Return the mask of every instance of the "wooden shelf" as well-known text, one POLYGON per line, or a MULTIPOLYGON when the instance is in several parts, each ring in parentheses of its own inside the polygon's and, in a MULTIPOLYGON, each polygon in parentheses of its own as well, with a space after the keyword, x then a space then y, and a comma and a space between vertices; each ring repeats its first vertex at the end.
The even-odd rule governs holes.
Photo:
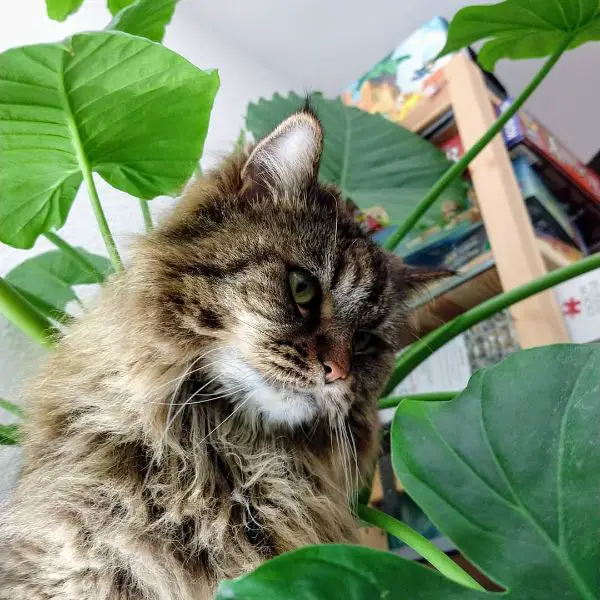
MULTIPOLYGON (((536 239, 520 189, 515 177, 509 155, 501 136, 497 136, 470 164, 469 171, 481 213, 494 255, 494 268, 480 270, 468 281, 444 293, 416 311, 417 333, 420 334, 432 329, 503 290, 510 290, 542 276, 547 272, 547 263, 556 263, 559 258, 555 252, 545 252, 536 239)), ((416 132, 421 131, 450 109, 453 113, 457 130, 466 149, 473 145, 489 128, 495 120, 493 105, 500 100, 486 87, 481 71, 465 55, 457 55, 444 68, 444 76, 436 94, 409 113, 403 122, 404 126, 416 132)), ((546 291, 518 303, 510 308, 521 346, 525 348, 569 341, 567 330, 558 305, 551 291, 546 291)))
MULTIPOLYGON (((384 492, 381 480, 379 466, 377 466, 375 472, 373 479, 371 490, 371 495, 369 500, 369 504, 374 505, 378 504, 382 501, 384 496, 384 492)), ((395 488, 398 493, 403 493, 404 489, 400 481, 396 475, 394 475, 395 479, 395 488)))
MULTIPOLYGON (((502 287, 492 253, 488 252, 478 258, 477 262, 473 264, 458 277, 429 290, 420 303, 416 305, 411 314, 412 321, 416 334, 421 336, 435 329, 441 325, 502 292, 502 287), (469 279, 460 281, 467 274, 469 279)), ((568 259, 544 239, 536 237, 536 244, 545 264, 546 269, 550 271, 572 264, 568 259)))

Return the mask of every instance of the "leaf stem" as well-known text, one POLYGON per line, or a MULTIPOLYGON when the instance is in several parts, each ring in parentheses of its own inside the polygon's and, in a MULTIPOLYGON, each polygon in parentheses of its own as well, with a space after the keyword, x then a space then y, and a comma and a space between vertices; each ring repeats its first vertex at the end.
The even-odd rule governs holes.
POLYGON ((431 402, 446 401, 451 400, 457 396, 460 392, 454 391, 447 391, 443 392, 439 392, 415 394, 410 394, 398 396, 388 396, 379 399, 378 406, 379 409, 383 409, 396 407, 401 402, 405 400, 409 400, 431 402))
POLYGON ((84 180, 85 180, 96 219, 108 253, 116 272, 119 273, 123 271, 123 265, 103 210, 92 175, 91 171, 89 167, 83 170, 84 180))
POLYGON ((24 410, 19 406, 14 403, 4 399, 0 397, 0 408, 22 419, 26 419, 26 414, 24 410))
POLYGON ((143 199, 139 199, 139 203, 142 213, 144 221, 144 224, 146 232, 151 232, 153 229, 153 225, 152 218, 149 206, 148 201, 143 199))
POLYGON ((390 236, 386 241, 385 248, 389 250, 394 250, 402 240, 413 228, 429 208, 456 179, 461 176, 471 162, 503 128, 513 115, 517 112, 545 78, 572 41, 572 37, 568 37, 549 58, 528 85, 514 101, 510 107, 499 117, 485 134, 464 154, 460 160, 447 170, 415 208, 408 217, 390 236))
POLYGON ((458 566, 454 561, 427 539, 404 523, 376 509, 363 505, 358 505, 357 512, 360 519, 384 530, 399 539, 425 559, 442 574, 453 581, 475 590, 485 589, 467 573, 458 566))
POLYGON ((56 233, 51 231, 45 233, 44 236, 53 244, 71 258, 74 262, 78 263, 81 267, 96 278, 99 284, 105 280, 105 275, 94 266, 80 250, 72 246, 56 233))
POLYGON ((49 348, 53 347, 55 342, 54 339, 55 330, 50 321, 44 316, 6 281, 0 277, 0 312, 9 320, 22 330, 26 334, 43 346, 49 348))
POLYGON ((118 251, 103 210, 93 178, 91 167, 83 146, 79 131, 66 89, 64 75, 65 67, 64 62, 66 53, 63 53, 62 78, 60 82, 62 89, 61 98, 66 115, 67 125, 71 136, 71 140, 79 168, 86 184, 95 216, 109 256, 112 262, 116 272, 123 272, 123 266, 118 251))
POLYGON ((493 297, 441 326, 437 329, 427 334, 401 354, 396 363, 396 367, 384 390, 384 394, 390 394, 397 384, 435 351, 461 333, 494 314, 518 302, 552 287, 558 284, 600 267, 600 252, 575 263, 548 273, 542 277, 497 296, 493 297))

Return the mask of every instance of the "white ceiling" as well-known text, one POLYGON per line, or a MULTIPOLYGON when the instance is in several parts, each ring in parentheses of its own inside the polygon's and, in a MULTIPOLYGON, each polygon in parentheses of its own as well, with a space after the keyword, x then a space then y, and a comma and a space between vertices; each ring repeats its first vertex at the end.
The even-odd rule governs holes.
MULTIPOLYGON (((486 4, 478 0, 322 0, 186 0, 179 10, 188 11, 206 28, 223 38, 226 43, 234 45, 267 67, 283 75, 295 91, 320 90, 331 96, 338 93, 413 31, 434 16, 452 17, 459 8, 468 4, 486 4)), ((529 103, 529 110, 586 161, 600 148, 600 125, 597 110, 600 93, 600 44, 592 44, 567 54, 529 103)), ((539 61, 500 62, 496 74, 512 94, 518 93, 539 67, 539 61)))

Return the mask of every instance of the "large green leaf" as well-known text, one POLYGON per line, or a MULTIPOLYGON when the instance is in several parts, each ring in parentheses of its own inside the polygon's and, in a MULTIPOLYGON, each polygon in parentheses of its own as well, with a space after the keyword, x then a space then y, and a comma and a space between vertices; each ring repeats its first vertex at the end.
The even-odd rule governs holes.
MULTIPOLYGON (((333 183, 340 187, 345 196, 363 208, 377 205, 385 208, 393 223, 400 223, 429 189, 451 165, 444 155, 432 145, 413 133, 377 115, 372 115, 353 107, 346 106, 338 99, 330 100, 314 94, 310 101, 321 119, 325 134, 324 148, 319 176, 322 180, 333 183)), ((262 138, 282 120, 303 105, 304 100, 291 92, 286 98, 277 94, 269 101, 263 100, 249 105, 246 120, 247 127, 256 140, 262 138)), ((464 202, 465 192, 462 182, 458 181, 448 189, 440 202, 449 199, 464 202)), ((439 208, 433 208, 428 215, 439 214, 439 208)), ((426 223, 437 220, 430 216, 426 223)))
POLYGON ((487 595, 461 587, 428 568, 389 553, 358 546, 332 545, 313 546, 283 555, 265 563, 252 573, 233 581, 221 582, 216 600, 380 600, 484 600, 487 595))
POLYGON ((487 40, 479 54, 479 62, 487 71, 492 71, 500 58, 520 59, 544 57, 552 54, 566 43, 571 50, 587 42, 600 40, 600 3, 596 0, 507 0, 499 4, 484 6, 472 6, 461 9, 455 16, 450 25, 447 43, 441 54, 447 54, 479 41, 487 40))
POLYGON ((116 188, 145 199, 177 191, 192 174, 202 152, 212 105, 219 84, 218 73, 201 71, 180 56, 158 44, 120 32, 102 32, 76 35, 65 43, 38 45, 12 49, 0 55, 0 234, 0 240, 15 247, 30 248, 40 234, 63 225, 84 175, 94 171, 116 188))
MULTIPOLYGON (((28 259, 13 269, 6 275, 5 280, 11 284, 38 308, 48 315, 53 311, 57 311, 53 316, 63 313, 67 304, 74 300, 79 300, 72 286, 78 285, 102 283, 103 279, 86 269, 67 254, 59 250, 55 250, 38 255, 28 259)), ((80 247, 79 252, 101 273, 109 274, 112 270, 111 262, 104 257, 89 253, 80 247)))
POLYGON ((114 16, 126 7, 132 4, 136 0, 107 0, 107 6, 111 14, 114 16))
POLYGON ((178 0, 138 0, 117 13, 107 28, 107 30, 115 30, 146 38, 156 42, 161 42, 164 38, 166 27, 170 22, 175 10, 178 0))
POLYGON ((465 392, 455 400, 444 403, 402 402, 393 421, 392 436, 393 459, 396 471, 411 497, 421 506, 436 526, 452 539, 468 558, 507 590, 506 598, 523 600, 574 599, 594 600, 600 597, 600 542, 600 511, 598 502, 600 487, 600 443, 598 433, 600 418, 600 345, 580 346, 563 345, 526 351, 512 356, 497 366, 478 372, 471 380, 465 392))
POLYGON ((69 16, 78 10, 83 2, 83 0, 46 0, 47 13, 50 18, 57 21, 64 21, 69 16))

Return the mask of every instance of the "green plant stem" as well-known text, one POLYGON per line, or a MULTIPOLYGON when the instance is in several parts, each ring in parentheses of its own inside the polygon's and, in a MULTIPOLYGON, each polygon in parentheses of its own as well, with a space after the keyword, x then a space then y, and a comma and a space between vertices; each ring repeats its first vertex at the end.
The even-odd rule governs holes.
POLYGON ((123 271, 123 265, 103 210, 92 175, 91 170, 88 168, 83 171, 90 198, 97 222, 99 228, 102 236, 109 256, 116 272, 119 273, 123 271))
POLYGON ((62 82, 62 92, 61 96, 63 103, 63 107, 66 114, 67 124, 71 137, 71 142, 76 155, 78 165, 84 179, 99 228, 109 256, 116 272, 123 272, 123 267, 122 262, 103 210, 93 178, 92 171, 82 143, 75 117, 66 92, 64 88, 64 74, 62 82))
POLYGON ((146 232, 151 232, 153 229, 153 225, 152 218, 149 206, 148 201, 139 198, 139 202, 143 217, 144 221, 144 224, 146 232))
POLYGON ((399 358, 396 363, 396 367, 384 390, 384 394, 390 394, 397 384, 435 351, 461 333, 498 312, 518 302, 552 287, 558 284, 600 267, 600 253, 588 257, 573 264, 551 272, 533 281, 514 289, 489 299, 424 336, 417 342, 408 348, 399 358))
POLYGON ((7 282, 0 277, 0 312, 9 320, 22 330, 26 334, 43 346, 49 348, 54 346, 54 338, 55 330, 51 322, 45 317, 7 282))
POLYGON ((391 396, 380 398, 378 404, 378 409, 383 409, 396 407, 401 401, 406 400, 423 401, 427 402, 446 401, 451 400, 457 396, 460 392, 450 391, 442 392, 426 393, 397 396, 391 396))
POLYGON ((7 400, 0 398, 0 408, 22 419, 26 419, 26 414, 24 410, 19 406, 7 400))
POLYGON ((570 36, 548 59, 532 80, 507 110, 499 117, 485 134, 463 155, 461 159, 448 169, 419 203, 408 217, 386 241, 385 248, 389 250, 394 250, 402 240, 413 228, 429 208, 456 179, 461 176, 471 162, 503 128, 513 115, 519 110, 548 74, 572 41, 570 36))
POLYGON ((425 559, 441 573, 449 579, 472 589, 482 590, 485 589, 467 573, 460 568, 454 561, 424 537, 405 524, 390 516, 376 509, 363 505, 358 505, 357 512, 360 519, 386 531, 403 542, 425 559))
POLYGON ((67 255, 89 273, 93 275, 99 282, 103 282, 105 278, 105 275, 95 267, 93 263, 87 259, 88 258, 76 248, 72 246, 57 234, 54 232, 46 232, 44 235, 48 240, 67 255))

